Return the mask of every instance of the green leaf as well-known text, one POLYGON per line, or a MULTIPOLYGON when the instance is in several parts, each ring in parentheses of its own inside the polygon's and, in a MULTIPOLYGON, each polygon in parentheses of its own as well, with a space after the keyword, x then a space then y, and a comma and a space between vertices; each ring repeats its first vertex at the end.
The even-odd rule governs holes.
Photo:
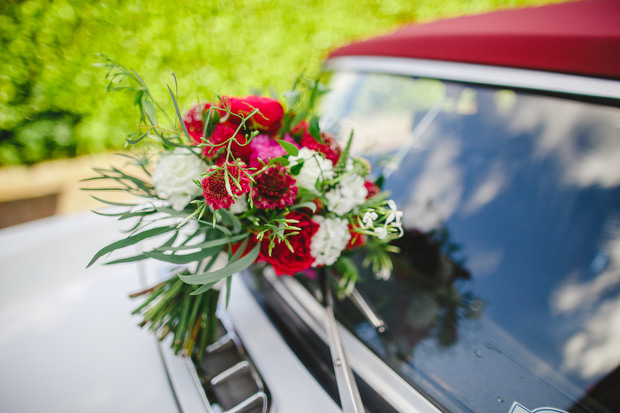
MULTIPOLYGON (((168 89, 175 109, 176 114, 181 126, 184 133, 188 140, 189 141, 191 142, 192 140, 183 121, 183 118, 180 111, 175 98, 174 94, 169 86, 168 85, 168 89)), ((173 72, 173 76, 176 84, 176 77, 173 72)))
POLYGON ((315 138, 318 142, 322 142, 321 138, 321 134, 319 124, 319 119, 316 115, 311 118, 308 131, 311 136, 315 138))
POLYGON ((221 209, 220 212, 222 219, 222 223, 226 225, 231 225, 233 228, 232 232, 236 234, 240 232, 241 230, 241 224, 238 218, 233 214, 227 210, 225 209, 221 209))
POLYGON ((226 292, 225 309, 228 309, 232 284, 232 276, 228 276, 226 280, 226 292))
POLYGON ((290 210, 293 210, 301 208, 307 208, 311 209, 313 213, 315 213, 317 208, 317 205, 313 202, 304 202, 302 203, 296 204, 291 207, 290 206, 290 210))
MULTIPOLYGON (((240 241, 248 237, 250 235, 247 233, 241 234, 229 237, 225 237, 218 239, 213 240, 191 245, 185 245, 177 247, 171 248, 165 250, 172 251, 177 251, 194 249, 201 248, 201 249, 210 248, 240 241)), ((162 251, 158 247, 157 251, 162 251)))
POLYGON ((159 261, 167 262, 177 264, 185 264, 197 261, 217 254, 221 251, 222 247, 214 247, 212 248, 204 249, 200 251, 195 253, 178 255, 170 254, 165 254, 162 252, 155 250, 143 253, 151 258, 155 259, 159 261))
POLYGON ((156 126, 158 124, 156 112, 155 108, 152 102, 147 96, 143 96, 142 101, 142 106, 148 120, 151 125, 156 126))
POLYGON ((94 210, 91 210, 91 212, 101 216, 112 217, 121 216, 127 213, 125 211, 117 213, 105 213, 94 210))
POLYGON ((307 111, 302 111, 298 113, 297 113, 293 119, 291 123, 292 126, 296 126, 296 125, 307 117, 308 113, 307 111))
POLYGON ((299 152, 298 148, 293 144, 284 140, 278 139, 277 140, 277 141, 287 153, 288 155, 293 156, 297 156, 299 152))
POLYGON ((304 164, 305 163, 301 162, 291 167, 290 170, 293 175, 298 175, 300 172, 304 164))
POLYGON ((148 131, 142 134, 137 133, 137 134, 131 136, 139 136, 136 138, 129 138, 129 136, 126 140, 127 143, 132 144, 136 144, 140 142, 142 140, 149 135, 149 132, 148 131))
POLYGON ((283 93, 283 95, 289 107, 292 107, 296 105, 299 101, 301 97, 301 92, 300 92, 296 90, 291 90, 283 93))
MULTIPOLYGON (((250 266, 257 258, 260 248, 260 242, 251 251, 241 258, 229 263, 224 268, 207 273, 192 275, 178 275, 185 282, 189 284, 199 284, 214 283, 228 276, 242 271, 250 266)), ((198 294, 198 290, 197 290, 191 294, 198 294)))
POLYGON ((150 229, 130 236, 126 238, 112 243, 98 251, 94 256, 87 266, 87 268, 96 262, 99 258, 108 253, 128 246, 133 245, 145 239, 163 234, 167 232, 176 229, 172 226, 163 226, 150 229))
POLYGON ((270 165, 279 164, 283 166, 286 166, 290 164, 290 163, 287 158, 283 157, 278 157, 276 158, 272 158, 269 162, 270 165))

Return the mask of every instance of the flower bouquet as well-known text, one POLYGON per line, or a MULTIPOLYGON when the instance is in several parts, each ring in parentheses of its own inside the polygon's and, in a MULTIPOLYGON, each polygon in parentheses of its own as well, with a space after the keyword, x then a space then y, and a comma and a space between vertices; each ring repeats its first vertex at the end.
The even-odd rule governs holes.
POLYGON ((210 102, 196 104, 182 116, 173 88, 167 87, 176 116, 169 116, 153 98, 147 86, 136 73, 107 59, 101 64, 108 69, 108 90, 127 90, 132 92, 141 117, 138 131, 126 139, 141 155, 127 157, 142 170, 142 175, 129 173, 117 168, 95 170, 99 174, 89 180, 111 180, 119 185, 112 190, 126 191, 144 200, 133 204, 103 201, 121 209, 100 214, 135 220, 126 237, 103 248, 95 254, 89 266, 106 254, 142 242, 154 244, 136 255, 110 260, 107 264, 152 259, 178 264, 181 268, 165 281, 135 295, 147 298, 133 313, 143 316, 142 326, 146 326, 162 339, 172 333, 174 352, 199 357, 214 335, 216 306, 221 286, 226 285, 226 305, 228 300, 232 276, 253 264, 270 265, 278 276, 301 273, 312 278, 318 268, 328 275, 341 296, 350 292, 358 276, 356 265, 350 258, 354 251, 363 248, 367 250, 363 265, 371 266, 377 277, 388 278, 392 267, 389 252, 397 251, 388 242, 402 235, 401 216, 394 203, 369 177, 369 162, 350 155, 352 133, 343 147, 330 132, 323 131, 313 109, 315 102, 324 89, 317 81, 297 80, 292 90, 285 93, 283 103, 273 98, 257 96, 239 97, 216 95, 210 102), (160 122, 165 119, 170 125, 165 128, 160 122))

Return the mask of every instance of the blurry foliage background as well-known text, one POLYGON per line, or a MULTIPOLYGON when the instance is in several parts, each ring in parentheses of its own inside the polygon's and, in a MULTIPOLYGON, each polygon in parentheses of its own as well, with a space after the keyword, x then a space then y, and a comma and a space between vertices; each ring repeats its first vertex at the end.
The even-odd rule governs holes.
POLYGON ((126 134, 136 129, 138 117, 128 94, 104 94, 104 70, 91 66, 99 60, 96 51, 138 71, 160 103, 169 106, 165 85, 172 84, 171 72, 175 72, 179 80, 179 99, 184 108, 199 100, 211 99, 214 91, 231 95, 245 95, 253 88, 273 87, 280 92, 287 90, 296 76, 303 71, 310 76, 318 74, 321 62, 333 48, 355 40, 388 32, 405 23, 424 21, 503 8, 545 3, 550 0, 421 0, 408 2, 400 0, 324 0, 170 1, 166 0, 130 1, 39 0, 0 2, 0 165, 29 164, 52 158, 68 157, 123 147, 126 134))

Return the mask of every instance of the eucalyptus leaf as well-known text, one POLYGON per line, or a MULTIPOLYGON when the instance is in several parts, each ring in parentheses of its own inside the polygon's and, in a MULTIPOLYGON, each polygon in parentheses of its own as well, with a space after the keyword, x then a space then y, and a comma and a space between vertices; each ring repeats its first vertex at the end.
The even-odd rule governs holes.
POLYGON ((159 261, 167 262, 177 264, 185 264, 193 262, 209 257, 213 256, 218 254, 222 249, 221 247, 211 247, 213 248, 203 249, 200 251, 195 253, 178 255, 172 254, 165 254, 162 252, 155 250, 143 253, 151 258, 155 259, 159 261))
POLYGON ((238 218, 233 214, 227 210, 225 209, 221 209, 220 212, 222 218, 222 222, 226 225, 227 224, 232 226, 233 227, 233 231, 232 232, 236 234, 240 232, 241 230, 241 224, 238 218))
MULTIPOLYGON (((191 142, 192 140, 189 134, 184 122, 175 97, 174 94, 169 86, 168 85, 168 89, 175 109, 176 114, 181 126, 184 133, 188 140, 189 141, 191 142)), ((173 77, 175 78, 175 82, 176 82, 176 78, 173 72, 173 77)))
POLYGON ((96 262, 99 258, 108 253, 128 246, 133 245, 148 238, 160 235, 170 231, 174 229, 174 227, 168 226, 163 226, 150 229, 130 236, 126 238, 112 243, 103 248, 97 252, 88 264, 87 268, 96 262))
MULTIPOLYGON (((168 248, 167 251, 178 251, 195 249, 200 248, 210 248, 218 246, 236 242, 241 241, 249 236, 248 232, 242 234, 236 235, 229 237, 225 237, 196 244, 190 245, 184 245, 177 247, 168 248)), ((159 251, 162 249, 156 249, 159 251)))
MULTIPOLYGON (((228 276, 239 272, 249 267, 257 258, 260 248, 260 244, 257 244, 253 249, 244 256, 239 259, 229 263, 225 267, 211 272, 192 275, 178 275, 185 282, 192 285, 214 283, 228 276)), ((191 294, 198 294, 198 290, 197 290, 191 294)))

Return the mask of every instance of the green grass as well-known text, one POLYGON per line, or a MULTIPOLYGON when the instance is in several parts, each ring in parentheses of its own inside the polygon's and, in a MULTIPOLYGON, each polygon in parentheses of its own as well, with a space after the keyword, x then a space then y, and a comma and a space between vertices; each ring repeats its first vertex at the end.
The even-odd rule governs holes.
POLYGON ((166 85, 172 83, 171 72, 175 72, 179 80, 179 99, 184 108, 199 99, 211 99, 214 91, 231 95, 247 95, 252 88, 264 89, 272 86, 280 92, 284 91, 301 71, 311 76, 318 74, 321 62, 333 48, 351 41, 391 31, 403 23, 424 21, 509 7, 546 3, 550 0, 475 0, 369 1, 365 0, 271 1, 259 0, 237 1, 170 1, 166 0, 89 2, 81 0, 0 2, 0 165, 29 164, 52 158, 73 156, 123 147, 126 133, 135 130, 138 117, 128 95, 104 93, 104 71, 91 66, 98 61, 96 51, 136 70, 142 76, 160 102, 167 103, 166 85))

